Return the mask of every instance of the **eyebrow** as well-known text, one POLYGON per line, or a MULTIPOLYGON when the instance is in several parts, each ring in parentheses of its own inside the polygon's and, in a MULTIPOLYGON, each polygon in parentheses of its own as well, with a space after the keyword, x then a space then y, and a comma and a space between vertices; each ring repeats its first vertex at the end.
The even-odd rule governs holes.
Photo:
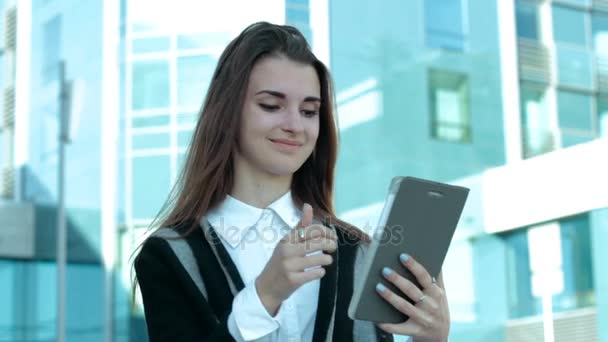
MULTIPOLYGON (((283 93, 277 91, 269 90, 262 90, 258 92, 254 95, 264 94, 263 93, 271 95, 277 97, 281 99, 285 99, 286 95, 283 93)), ((317 97, 313 96, 308 96, 302 101, 307 102, 321 102, 321 99, 317 97)))

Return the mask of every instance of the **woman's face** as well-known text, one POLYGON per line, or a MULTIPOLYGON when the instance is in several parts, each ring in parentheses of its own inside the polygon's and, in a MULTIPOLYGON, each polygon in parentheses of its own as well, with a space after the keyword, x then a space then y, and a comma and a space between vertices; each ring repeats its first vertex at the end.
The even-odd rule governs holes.
POLYGON ((249 168, 253 171, 276 175, 290 175, 297 171, 311 154, 315 146, 319 132, 319 112, 321 101, 319 79, 313 66, 292 61, 284 57, 271 56, 260 59, 254 66, 250 75, 247 92, 243 106, 236 166, 249 168))

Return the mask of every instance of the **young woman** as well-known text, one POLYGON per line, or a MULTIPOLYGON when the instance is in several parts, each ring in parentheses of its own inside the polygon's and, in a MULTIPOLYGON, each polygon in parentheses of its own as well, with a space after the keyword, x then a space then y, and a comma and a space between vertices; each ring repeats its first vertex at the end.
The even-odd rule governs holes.
POLYGON ((441 280, 437 283, 419 263, 404 254, 402 264, 411 270, 423 286, 422 290, 390 270, 385 269, 385 276, 403 292, 394 293, 379 284, 377 293, 411 318, 402 324, 377 324, 349 319, 347 313, 361 248, 369 239, 364 233, 335 217, 332 201, 337 145, 332 82, 327 68, 314 56, 301 33, 292 27, 259 22, 247 28, 226 47, 214 73, 181 177, 165 209, 158 229, 145 242, 135 261, 135 268, 143 299, 150 341, 390 341, 393 334, 410 335, 416 340, 446 341, 449 328, 448 306, 441 280), (410 304, 406 297, 414 299, 416 304, 410 304))

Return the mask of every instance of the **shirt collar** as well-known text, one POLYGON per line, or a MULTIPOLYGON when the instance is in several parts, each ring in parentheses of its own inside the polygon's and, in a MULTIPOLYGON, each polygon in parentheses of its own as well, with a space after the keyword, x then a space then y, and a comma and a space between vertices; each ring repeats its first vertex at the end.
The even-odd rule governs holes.
POLYGON ((283 224, 290 228, 294 228, 299 221, 301 216, 301 211, 295 207, 290 190, 264 209, 257 208, 241 201, 229 195, 215 208, 209 211, 205 218, 214 229, 232 248, 236 248, 241 242, 251 227, 256 225, 262 216, 265 210, 271 210, 281 219, 283 224))

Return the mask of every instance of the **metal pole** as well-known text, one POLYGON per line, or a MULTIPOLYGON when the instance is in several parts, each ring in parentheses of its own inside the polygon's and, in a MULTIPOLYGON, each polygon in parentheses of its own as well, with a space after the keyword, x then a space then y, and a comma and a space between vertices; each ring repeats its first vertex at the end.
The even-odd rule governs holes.
POLYGON ((68 134, 65 123, 67 116, 67 98, 68 96, 65 77, 65 62, 61 61, 59 65, 60 86, 59 95, 59 116, 58 157, 58 174, 57 225, 56 255, 57 261, 57 327, 56 342, 65 342, 66 338, 66 275, 67 253, 67 235, 64 198, 65 166, 65 145, 68 141, 68 134))

